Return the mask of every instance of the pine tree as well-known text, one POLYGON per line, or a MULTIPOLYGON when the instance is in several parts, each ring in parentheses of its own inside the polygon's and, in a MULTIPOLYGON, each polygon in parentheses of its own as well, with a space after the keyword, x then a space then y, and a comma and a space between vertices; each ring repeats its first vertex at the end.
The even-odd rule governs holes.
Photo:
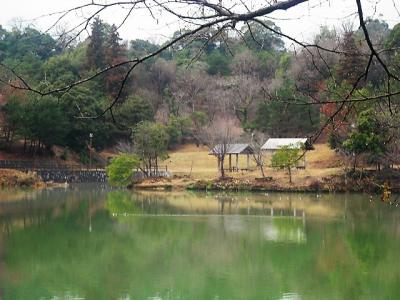
MULTIPOLYGON (((121 42, 122 39, 119 36, 116 25, 112 25, 106 39, 105 46, 105 61, 108 66, 112 66, 120 63, 126 60, 126 48, 121 42)), ((105 86, 106 94, 112 98, 115 98, 118 94, 120 88, 127 71, 127 66, 119 66, 121 67, 114 68, 107 72, 105 80, 105 86)), ((126 92, 120 95, 121 100, 126 97, 126 92)))
POLYGON ((340 83, 345 82, 351 85, 355 84, 358 79, 364 71, 363 66, 365 66, 362 56, 356 44, 355 38, 353 32, 348 31, 344 33, 344 37, 342 43, 342 51, 345 52, 341 56, 337 70, 336 74, 337 78, 340 83))
POLYGON ((105 26, 103 22, 97 16, 91 26, 92 32, 90 37, 88 46, 87 51, 87 66, 89 70, 98 69, 104 68, 105 64, 106 64, 104 59, 105 51, 104 46, 105 48, 105 36, 106 38, 105 30, 105 26))

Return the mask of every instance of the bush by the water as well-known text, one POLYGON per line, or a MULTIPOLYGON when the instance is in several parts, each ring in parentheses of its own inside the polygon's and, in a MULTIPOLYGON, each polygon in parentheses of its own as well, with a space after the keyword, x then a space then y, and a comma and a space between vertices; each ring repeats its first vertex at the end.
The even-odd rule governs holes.
POLYGON ((130 184, 132 177, 134 168, 136 168, 139 166, 140 162, 137 156, 132 154, 122 154, 117 157, 113 159, 110 165, 106 167, 106 171, 109 182, 113 185, 118 186, 126 186, 130 184))

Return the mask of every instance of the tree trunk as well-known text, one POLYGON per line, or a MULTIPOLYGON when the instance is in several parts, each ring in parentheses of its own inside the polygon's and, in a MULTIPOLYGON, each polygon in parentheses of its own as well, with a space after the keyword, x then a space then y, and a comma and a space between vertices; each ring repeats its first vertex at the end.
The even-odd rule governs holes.
POLYGON ((289 179, 289 183, 292 183, 292 176, 291 171, 291 167, 288 167, 289 179))
POLYGON ((264 174, 263 164, 259 164, 260 169, 262 177, 263 178, 265 178, 265 172, 264 174))
POLYGON ((151 158, 149 158, 149 164, 148 177, 151 177, 152 173, 152 169, 151 171, 152 167, 151 158))
POLYGON ((224 176, 225 178, 224 167, 224 157, 221 157, 220 160, 220 171, 222 179, 224 176))
POLYGON ((357 161, 357 157, 358 156, 354 155, 353 168, 353 173, 357 172, 356 171, 357 161))
POLYGON ((33 143, 33 149, 32 147, 33 155, 34 156, 36 156, 37 147, 36 149, 37 145, 36 139, 33 143))
POLYGON ((11 131, 12 130, 8 129, 6 135, 6 142, 8 145, 10 141, 10 137, 11 131))
POLYGON ((13 143, 13 131, 10 131, 9 140, 9 147, 10 149, 13 143))
POLYGON ((9 129, 7 130, 6 139, 6 145, 8 146, 6 146, 9 150, 11 147, 11 143, 12 145, 11 138, 11 130, 9 129))

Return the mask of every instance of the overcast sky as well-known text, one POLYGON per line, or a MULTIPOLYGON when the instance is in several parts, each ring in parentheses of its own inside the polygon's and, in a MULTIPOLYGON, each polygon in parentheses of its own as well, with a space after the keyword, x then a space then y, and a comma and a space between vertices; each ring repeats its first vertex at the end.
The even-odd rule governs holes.
MULTIPOLYGON (((287 11, 273 13, 269 17, 274 18, 274 22, 281 27, 282 31, 301 40, 309 41, 322 25, 335 26, 339 28, 344 18, 358 27, 355 0, 311 0, 287 11)), ((9 28, 23 21, 34 24, 39 30, 45 30, 54 22, 55 17, 41 16, 73 7, 77 5, 92 2, 87 0, 11 0, 2 5, 0 12, 0 24, 4 27, 9 28)), ((129 20, 120 30, 120 34, 124 39, 129 40, 138 38, 151 40, 157 42, 163 41, 171 35, 182 24, 175 20, 172 16, 165 12, 156 16, 158 23, 153 19, 145 9, 138 14, 132 15, 129 20)), ((400 0, 362 0, 365 17, 372 16, 386 21, 390 27, 400 22, 399 12, 400 8, 400 0)), ((123 11, 114 9, 101 17, 109 23, 119 24, 123 17, 123 11)), ((80 14, 76 14, 65 20, 64 25, 70 25, 79 21, 80 14)), ((265 3, 265 0, 246 1, 246 3, 265 3)))

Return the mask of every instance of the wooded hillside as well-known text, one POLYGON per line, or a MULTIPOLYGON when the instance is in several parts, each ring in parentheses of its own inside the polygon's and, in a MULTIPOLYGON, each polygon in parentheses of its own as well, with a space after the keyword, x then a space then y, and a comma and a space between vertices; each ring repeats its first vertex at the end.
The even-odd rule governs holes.
MULTIPOLYGON (((313 139, 328 137, 331 146, 346 154, 367 155, 367 160, 379 165, 383 162, 398 163, 398 95, 383 97, 378 101, 369 101, 367 97, 386 93, 400 84, 396 80, 388 86, 386 69, 373 57, 368 63, 368 45, 361 28, 357 30, 344 26, 333 28, 322 27, 313 40, 321 47, 334 50, 321 52, 319 48, 307 48, 294 50, 285 44, 276 25, 268 20, 268 29, 255 21, 240 29, 241 35, 229 28, 219 30, 205 29, 175 43, 164 51, 140 64, 126 77, 127 65, 121 62, 134 61, 164 46, 137 39, 122 42, 116 26, 105 23, 96 16, 90 27, 90 37, 81 42, 67 43, 29 27, 9 30, 0 27, 1 123, 1 148, 8 149, 17 141, 23 143, 23 152, 34 154, 48 153, 54 144, 67 147, 81 154, 82 161, 87 160, 89 133, 93 133, 93 147, 97 150, 131 141, 140 122, 158 122, 166 135, 169 149, 186 141, 204 143, 204 133, 211 128, 217 132, 228 123, 236 139, 249 142, 252 134, 262 134, 266 137, 309 137, 313 139), (67 89, 62 88, 92 75, 91 79, 67 89), (117 103, 112 110, 104 110, 116 99, 117 103), (366 63, 368 67, 368 76, 364 76, 366 63)), ((366 24, 372 43, 386 49, 395 49, 400 43, 399 24, 392 29, 383 21, 368 18, 366 24)), ((399 74, 398 63, 399 59, 398 50, 379 53, 392 74, 399 74)))

